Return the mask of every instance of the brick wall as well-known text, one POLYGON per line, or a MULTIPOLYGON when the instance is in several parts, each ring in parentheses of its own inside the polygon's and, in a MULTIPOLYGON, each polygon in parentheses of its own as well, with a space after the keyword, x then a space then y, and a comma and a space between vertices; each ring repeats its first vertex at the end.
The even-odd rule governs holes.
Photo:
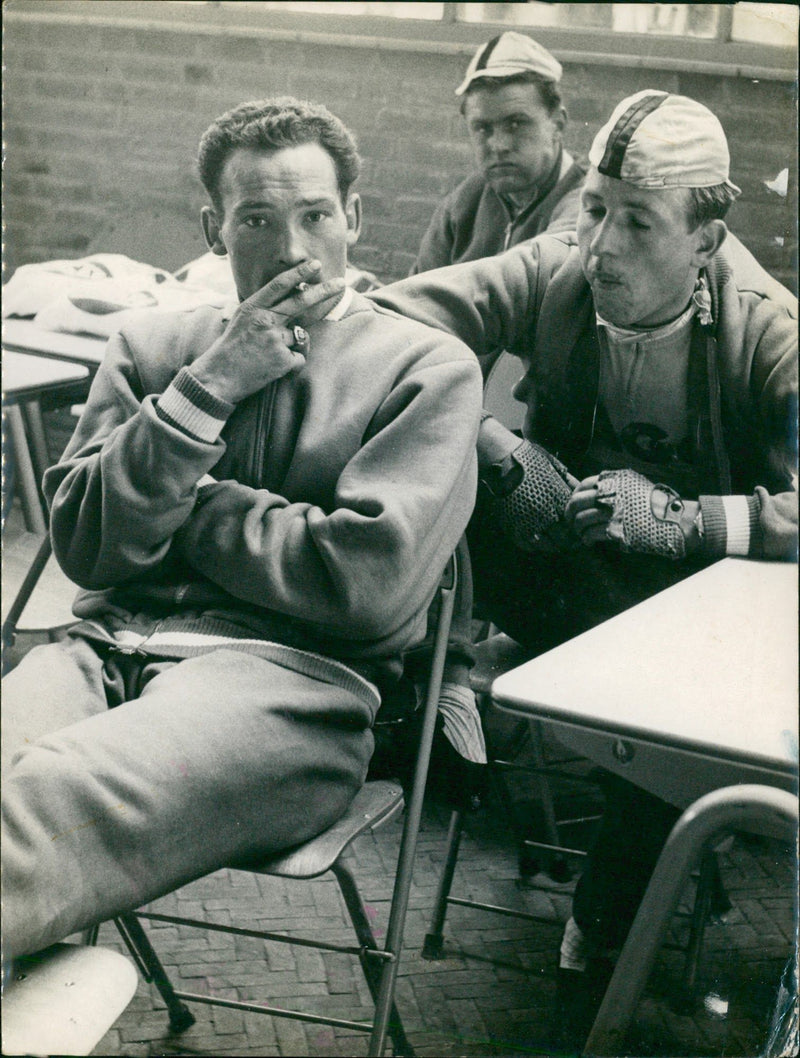
MULTIPOLYGON (((197 218, 204 196, 193 168, 198 136, 215 116, 244 99, 284 93, 325 102, 357 135, 366 165, 359 186, 365 204, 365 227, 353 260, 387 280, 406 273, 437 200, 470 170, 470 153, 453 93, 467 61, 462 54, 366 49, 340 44, 266 39, 230 28, 225 34, 208 34, 188 25, 180 30, 7 18, 5 27, 6 275, 23 262, 83 255, 89 248, 113 250, 174 269, 204 249, 197 218)), ((794 85, 779 81, 565 62, 565 93, 571 120, 566 143, 574 152, 585 153, 596 129, 622 97, 648 85, 688 94, 706 103, 718 114, 730 139, 733 177, 745 192, 730 215, 731 226, 769 270, 794 286, 796 167, 794 85), (786 198, 764 185, 787 166, 793 178, 786 198)))

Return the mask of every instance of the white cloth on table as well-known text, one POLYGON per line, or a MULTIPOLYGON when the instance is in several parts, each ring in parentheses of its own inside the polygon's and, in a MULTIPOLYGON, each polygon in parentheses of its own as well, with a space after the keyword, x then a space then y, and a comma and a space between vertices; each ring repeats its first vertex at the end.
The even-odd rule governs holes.
POLYGON ((223 307, 227 296, 214 287, 180 280, 169 272, 118 254, 101 254, 74 260, 56 260, 19 266, 4 289, 2 316, 34 317, 34 321, 41 329, 73 333, 85 333, 106 337, 117 332, 132 312, 151 307, 172 310, 184 310, 206 305, 223 307))
MULTIPOLYGON (((119 331, 131 313, 150 308, 182 311, 205 305, 223 308, 237 294, 228 258, 208 252, 173 273, 119 254, 100 253, 74 260, 55 260, 19 266, 3 290, 2 317, 33 317, 35 324, 45 330, 96 335, 107 338, 119 331)), ((345 278, 349 286, 362 292, 378 287, 378 281, 370 273, 348 266, 345 278)))

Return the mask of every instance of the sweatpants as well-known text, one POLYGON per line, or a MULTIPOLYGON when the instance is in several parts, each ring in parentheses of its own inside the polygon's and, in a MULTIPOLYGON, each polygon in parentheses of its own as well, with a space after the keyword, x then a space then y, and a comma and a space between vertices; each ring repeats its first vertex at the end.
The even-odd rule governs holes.
POLYGON ((374 688, 340 679, 333 664, 321 678, 230 648, 179 661, 121 655, 76 637, 32 650, 3 681, 3 804, 2 825, 4 958, 26 954, 148 902, 214 870, 266 857, 317 835, 340 817, 362 784, 374 745, 371 727, 378 701, 374 688))

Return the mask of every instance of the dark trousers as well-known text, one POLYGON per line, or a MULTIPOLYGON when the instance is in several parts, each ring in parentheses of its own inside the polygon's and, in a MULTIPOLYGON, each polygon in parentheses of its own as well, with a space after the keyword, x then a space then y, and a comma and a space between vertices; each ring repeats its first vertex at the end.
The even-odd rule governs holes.
MULTIPOLYGON (((700 565, 640 555, 623 554, 615 549, 580 545, 568 550, 552 553, 520 551, 491 521, 485 495, 481 493, 468 532, 473 574, 476 612, 492 622, 536 656, 606 620, 695 572, 700 565)), ((573 915, 582 932, 600 947, 617 947, 624 941, 667 836, 679 814, 678 810, 630 783, 604 772, 606 807, 598 837, 588 857, 574 896, 573 915)))
POLYGON ((680 810, 615 775, 603 772, 602 782, 606 804, 600 829, 575 888, 572 915, 585 937, 599 948, 618 948, 623 945, 669 833, 680 815, 680 810))

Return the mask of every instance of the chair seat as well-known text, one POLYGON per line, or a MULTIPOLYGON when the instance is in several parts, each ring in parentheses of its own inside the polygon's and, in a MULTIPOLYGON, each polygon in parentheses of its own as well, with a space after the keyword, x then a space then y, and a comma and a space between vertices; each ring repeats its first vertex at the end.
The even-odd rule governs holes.
POLYGON ((3 998, 2 1047, 3 1055, 89 1055, 128 1005, 136 991, 138 978, 135 966, 129 959, 109 949, 62 943, 16 961, 3 998))
POLYGON ((289 851, 262 863, 248 868, 259 873, 291 878, 313 878, 329 870, 349 843, 363 832, 387 821, 400 809, 403 803, 403 791, 400 784, 385 780, 367 782, 360 790, 343 816, 327 830, 317 837, 289 851))

